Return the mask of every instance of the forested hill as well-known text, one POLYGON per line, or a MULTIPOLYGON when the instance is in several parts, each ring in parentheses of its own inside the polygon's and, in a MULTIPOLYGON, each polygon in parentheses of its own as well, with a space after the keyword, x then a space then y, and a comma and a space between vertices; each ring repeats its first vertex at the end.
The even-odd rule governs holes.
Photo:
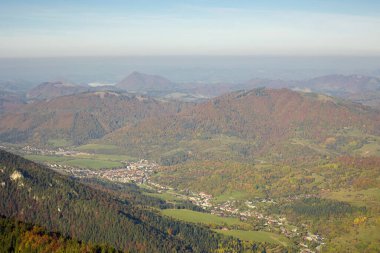
POLYGON ((150 92, 155 91, 159 91, 163 92, 173 90, 175 91, 176 84, 165 78, 157 75, 152 75, 140 73, 135 71, 115 85, 117 87, 129 91, 136 91, 144 93, 150 91, 150 92))
POLYGON ((71 83, 62 81, 58 81, 54 82, 45 82, 31 89, 26 95, 28 99, 33 100, 47 100, 58 97, 67 95, 83 93, 83 92, 87 92, 91 89, 89 88, 91 87, 81 86, 71 83))
MULTIPOLYGON (((177 113, 163 117, 153 117, 144 119, 134 126, 127 126, 119 129, 104 137, 105 141, 118 144, 127 148, 129 152, 146 157, 156 154, 155 160, 166 153, 171 155, 183 149, 182 156, 188 154, 204 159, 216 159, 230 158, 239 160, 249 157, 274 153, 286 153, 288 158, 294 155, 287 149, 296 147, 293 143, 299 140, 317 145, 321 145, 331 140, 335 140, 334 152, 347 152, 339 149, 340 142, 344 143, 345 136, 340 133, 344 130, 358 131, 363 135, 380 135, 380 117, 378 112, 365 106, 319 94, 298 92, 285 89, 262 89, 234 92, 216 98, 204 103, 189 107, 177 113), (152 150, 152 147, 159 147, 159 150, 152 150), (218 151, 213 147, 219 146, 218 151)), ((309 149, 311 153, 316 150, 309 149)))
POLYGON ((120 253, 117 250, 106 245, 94 245, 88 244, 65 237, 59 234, 60 233, 49 232, 38 226, 31 224, 21 222, 0 216, 0 253, 7 253, 16 252, 20 253, 39 252, 71 252, 94 253, 100 252, 105 253, 120 253))
POLYGON ((176 103, 164 103, 151 98, 129 94, 106 91, 99 91, 58 97, 48 101, 41 101, 28 104, 3 116, 0 121, 0 140, 13 143, 18 142, 29 142, 35 144, 45 144, 51 139, 65 139, 71 144, 79 145, 84 143, 89 140, 98 138, 123 126, 134 124, 147 117, 177 112, 180 105, 176 103))
MULTIPOLYGON (((95 243, 99 244, 106 243, 119 249, 131 252, 210 252, 218 248, 230 250, 243 251, 243 242, 236 239, 226 238, 200 226, 179 222, 160 215, 151 207, 135 205, 132 200, 118 198, 114 195, 110 195, 102 191, 96 190, 75 180, 56 173, 43 166, 24 159, 16 155, 0 150, 0 180, 1 184, 0 199, 0 215, 13 218, 45 227, 47 230, 60 232, 65 236, 70 236, 86 243, 95 243)), ((245 249, 252 251, 263 249, 261 245, 244 245, 245 249)))

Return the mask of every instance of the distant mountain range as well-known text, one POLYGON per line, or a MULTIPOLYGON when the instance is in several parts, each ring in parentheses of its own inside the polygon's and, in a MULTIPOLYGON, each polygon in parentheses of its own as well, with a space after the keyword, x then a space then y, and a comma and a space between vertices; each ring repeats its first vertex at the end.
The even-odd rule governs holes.
MULTIPOLYGON (((5 113, 0 119, 0 140, 8 142, 28 142, 37 145, 46 145, 50 140, 64 139, 73 145, 80 145, 96 140, 101 143, 116 144, 137 157, 147 157, 171 163, 170 160, 203 159, 207 157, 218 159, 252 159, 258 156, 283 153, 297 138, 320 146, 328 140, 336 144, 325 146, 331 148, 331 152, 344 153, 344 147, 351 138, 338 137, 343 129, 352 129, 362 134, 354 139, 361 144, 368 135, 380 136, 380 116, 378 111, 359 104, 316 93, 294 91, 287 89, 274 89, 258 88, 253 90, 231 92, 199 104, 171 101, 164 101, 140 95, 107 91, 90 92, 64 96, 23 105, 14 112, 5 113), (219 154, 210 148, 217 143, 223 151, 219 154)), ((309 154, 318 154, 315 149, 308 149, 309 154)), ((304 150, 293 150, 296 155, 304 150)))
POLYGON ((70 82, 60 81, 45 82, 35 87, 23 94, 23 90, 18 89, 13 83, 9 82, 0 83, 0 91, 16 93, 24 96, 24 100, 30 102, 40 100, 47 100, 58 97, 86 92, 103 91, 116 91, 120 93, 124 92, 142 94, 161 99, 168 100, 178 100, 192 102, 202 102, 210 98, 222 95, 229 92, 241 90, 249 90, 262 87, 279 89, 280 88, 286 88, 308 92, 315 92, 347 99, 377 108, 380 108, 380 78, 358 75, 330 75, 304 80, 284 80, 260 79, 256 78, 240 83, 176 83, 162 76, 146 74, 135 71, 115 85, 99 86, 95 87, 86 85, 78 85, 70 82))
POLYGON ((63 96, 83 93, 87 92, 106 91, 122 91, 114 86, 97 86, 95 87, 82 85, 78 85, 73 83, 62 81, 55 81, 53 82, 45 82, 33 88, 27 92, 26 97, 29 101, 33 101, 48 100, 59 97, 63 96))
POLYGON ((192 95, 194 101, 207 97, 214 97, 229 92, 243 89, 248 90, 261 87, 274 88, 288 88, 297 90, 310 91, 353 100, 353 101, 376 107, 380 106, 379 102, 380 96, 380 78, 358 75, 334 75, 324 76, 306 80, 295 81, 283 80, 259 79, 252 79, 242 83, 217 83, 213 84, 197 83, 175 83, 163 77, 155 75, 148 75, 136 72, 134 72, 115 86, 130 92, 138 92, 155 96, 168 97, 174 97, 169 94, 183 94, 192 95))
POLYGON ((176 103, 164 103, 151 98, 135 95, 130 95, 107 91, 98 91, 64 96, 55 98, 48 101, 40 101, 28 104, 16 111, 9 112, 3 115, 0 121, 0 135, 2 140, 14 142, 30 140, 36 143, 45 143, 49 139, 56 138, 60 139, 63 138, 68 140, 74 144, 80 144, 86 142, 91 139, 96 139, 119 128, 133 124, 146 117, 157 116, 175 112, 181 107, 176 103))
POLYGON ((363 93, 371 91, 380 91, 380 78, 366 76, 360 75, 347 75, 349 76, 341 75, 330 75, 328 76, 318 77, 307 81, 302 85, 301 83, 301 87, 306 87, 311 89, 315 91, 322 92, 331 93, 331 95, 343 95, 348 94, 363 93))
POLYGON ((0 115, 6 112, 13 111, 14 111, 23 105, 26 104, 26 100, 23 94, 13 92, 5 91, 1 91, 0 89, 0 115))
POLYGON ((138 92, 142 93, 149 92, 162 92, 173 91, 176 87, 175 83, 163 77, 156 75, 152 75, 140 73, 135 71, 115 85, 116 87, 131 92, 138 92))
MULTIPOLYGON (((0 149, 0 215, 35 224, 86 243, 108 244, 118 249, 133 252, 282 252, 315 247, 317 241, 330 252, 349 252, 351 248, 370 251, 379 245, 375 238, 366 239, 368 234, 376 235, 378 229, 379 201, 380 114, 378 110, 380 79, 356 75, 349 76, 333 75, 301 81, 254 79, 238 84, 223 83, 213 84, 176 84, 162 77, 134 72, 116 86, 90 87, 61 82, 45 83, 28 92, 0 90, 0 146, 22 153, 27 149, 31 158, 42 157, 50 160, 72 157, 114 157, 118 159, 132 159, 146 159, 160 164, 148 180, 158 186, 159 191, 130 184, 118 183, 89 178, 76 179, 58 174, 47 168, 0 149), (211 224, 205 225, 182 222, 164 215, 161 209, 187 208, 199 211, 203 210, 181 197, 171 203, 178 193, 188 196, 192 192, 211 194, 214 211, 233 210, 221 213, 248 221, 254 231, 245 231, 246 227, 211 224), (221 236, 213 231, 234 232, 256 232, 293 233, 289 237, 293 245, 286 249, 286 244, 272 246, 268 243, 252 242, 221 236), (246 217, 245 211, 251 212, 252 216, 246 217), (311 235, 317 239, 310 242, 311 235)), ((50 168, 63 166, 59 161, 50 168)), ((101 160, 87 158, 95 163, 101 160)))
POLYGON ((352 100, 353 101, 380 108, 380 103, 376 103, 380 100, 380 78, 357 75, 329 75, 306 80, 296 81, 273 80, 265 79, 253 79, 241 84, 237 84, 233 89, 235 90, 240 89, 249 89, 261 87, 274 88, 286 88, 308 92, 315 92, 352 100))
POLYGON ((81 93, 89 90, 89 87, 81 86, 67 82, 61 81, 57 81, 55 82, 45 82, 35 87, 29 91, 28 91, 27 95, 26 95, 28 99, 35 100, 46 100, 51 99, 57 97, 68 95, 81 93))
MULTIPOLYGON (((233 92, 213 99, 207 102, 188 107, 178 113, 157 117, 146 118, 135 125, 123 127, 105 136, 104 141, 117 144, 126 148, 129 152, 141 157, 152 156, 158 158, 171 160, 192 158, 199 159, 247 159, 261 155, 280 154, 284 152, 295 139, 307 140, 317 144, 323 144, 329 138, 334 138, 338 136, 341 129, 356 129, 364 135, 380 135, 380 116, 378 112, 367 107, 320 94, 298 92, 287 89, 267 89, 261 88, 248 91, 233 92), (213 145, 219 145, 217 150, 212 149, 213 145), (151 147, 160 147, 157 150, 151 147)), ((345 141, 339 144, 335 138, 336 145, 343 145, 345 141)), ((343 150, 339 151, 339 147, 333 147, 339 152, 344 152, 343 150)), ((366 137, 361 137, 357 139, 363 141, 366 137)), ((319 153, 310 149, 310 153, 319 153)), ((305 150, 294 151, 304 152, 305 150)))
MULTIPOLYGON (((335 138, 334 145, 326 145, 331 148, 330 152, 344 153, 346 142, 354 139, 339 137, 341 129, 356 129, 362 134, 354 140, 361 144, 370 135, 379 135, 380 123, 378 111, 344 99, 350 99, 355 102, 362 102, 376 107, 379 100, 380 79, 356 75, 347 76, 337 75, 326 76, 303 81, 289 81, 253 79, 241 84, 198 84, 193 86, 189 84, 176 84, 162 77, 134 72, 116 86, 88 87, 62 82, 49 82, 41 84, 30 91, 27 96, 30 100, 15 93, 4 92, 0 99, 0 107, 2 114, 0 121, 0 140, 8 142, 27 142, 39 145, 46 145, 50 140, 63 139, 72 145, 81 145, 95 140, 102 143, 116 144, 138 157, 149 157, 166 160, 202 159, 209 156, 220 156, 211 149, 209 140, 220 141, 223 151, 221 157, 226 160, 225 152, 235 159, 245 158, 250 159, 258 155, 275 154, 279 155, 296 139, 301 139, 321 146, 327 138, 335 138), (225 143, 224 137, 229 138, 229 142, 225 143), (183 102, 197 100, 197 103, 183 102), (145 92, 149 95, 138 95, 145 92), (271 88, 258 88, 265 86, 271 88)), ((310 153, 319 153, 314 149, 309 149, 310 153)))
POLYGON ((0 91, 5 91, 15 93, 22 93, 27 92, 30 88, 32 84, 31 82, 19 80, 0 80, 0 91))

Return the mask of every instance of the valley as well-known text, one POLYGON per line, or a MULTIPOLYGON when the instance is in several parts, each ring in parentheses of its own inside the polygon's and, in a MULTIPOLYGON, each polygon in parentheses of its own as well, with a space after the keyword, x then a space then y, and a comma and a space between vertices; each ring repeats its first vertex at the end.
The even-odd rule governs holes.
POLYGON ((270 1, 119 1, 30 1, 17 0, 0 2, 0 253, 380 253, 380 1, 302 1, 298 0, 270 1))
MULTIPOLYGON (((236 244, 240 252, 265 248, 269 252, 359 252, 363 249, 375 249, 380 245, 375 235, 380 229, 379 183, 380 179, 380 115, 376 109, 327 95, 287 89, 258 88, 251 90, 233 91, 214 98, 195 102, 167 100, 155 93, 154 97, 117 90, 85 91, 73 94, 70 86, 69 94, 57 92, 49 99, 38 98, 14 111, 3 113, 0 123, 0 148, 41 164, 53 172, 106 195, 103 215, 111 215, 106 219, 118 220, 116 213, 126 213, 129 222, 141 224, 141 234, 152 236, 150 226, 158 221, 154 234, 160 234, 164 247, 172 247, 168 240, 173 236, 178 239, 178 247, 189 247, 196 252, 202 252, 212 237, 214 250, 230 249, 236 244), (178 225, 188 232, 196 227, 207 234, 202 245, 191 242, 176 229, 178 225), (108 210, 106 205, 115 205, 116 209, 108 210)), ((86 242, 90 239, 99 237, 65 227, 59 217, 45 223, 34 216, 29 221, 50 229, 54 228, 86 242)), ((119 233, 112 230, 112 240, 106 239, 101 230, 96 230, 113 247, 132 247, 137 253, 140 246, 156 250, 162 246, 143 243, 139 237, 132 243, 124 237, 120 245, 119 233)), ((150 90, 157 76, 144 76, 139 72, 124 81, 135 85, 140 79, 150 90)), ((11 179, 21 197, 29 196, 16 181, 11 179)), ((57 208, 70 204, 71 200, 60 203, 62 196, 56 196, 57 208)), ((25 208, 15 209, 15 215, 23 220, 25 208)), ((15 177, 27 180, 28 176, 18 169, 15 177)), ((177 86, 167 80, 161 79, 170 90, 177 86)), ((40 201, 43 197, 36 195, 27 201, 40 201)), ((55 88, 66 89, 67 85, 55 84, 55 88)), ((69 211, 67 219, 77 222, 69 211)), ((98 210, 91 207, 92 212, 99 216, 98 210)), ((91 221, 83 225, 95 226, 91 221)), ((17 205, 24 206, 25 199, 17 205)))
MULTIPOLYGON (((302 252, 314 252, 326 244, 325 239, 322 235, 313 233, 310 225, 304 224, 297 225, 291 222, 283 215, 271 213, 271 209, 286 205, 291 205, 301 199, 322 197, 317 194, 301 194, 285 197, 268 198, 258 197, 250 197, 244 194, 240 196, 235 194, 213 196, 205 192, 197 192, 161 184, 156 181, 157 173, 162 169, 157 163, 141 160, 131 162, 124 160, 118 160, 124 165, 111 168, 103 167, 69 166, 70 159, 66 160, 63 157, 92 156, 82 151, 66 150, 60 148, 56 150, 40 149, 27 146, 18 150, 13 146, 14 151, 21 152, 29 159, 37 158, 39 162, 44 162, 49 168, 62 174, 81 179, 98 179, 110 183, 134 183, 142 189, 144 194, 161 199, 170 203, 189 201, 208 213, 197 212, 185 209, 165 209, 161 211, 163 215, 184 221, 203 225, 217 232, 244 240, 256 242, 265 242, 280 245, 287 247, 291 246, 297 248, 302 252), (63 162, 60 165, 54 162, 63 162)), ((124 158, 121 154, 118 158, 124 158)))

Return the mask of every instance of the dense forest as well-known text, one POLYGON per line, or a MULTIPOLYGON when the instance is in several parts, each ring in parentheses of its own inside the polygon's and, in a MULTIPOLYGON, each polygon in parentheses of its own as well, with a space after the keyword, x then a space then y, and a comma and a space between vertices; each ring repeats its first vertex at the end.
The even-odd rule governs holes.
POLYGON ((380 135, 380 120, 379 115, 376 111, 364 106, 313 93, 309 94, 297 92, 286 89, 255 89, 253 90, 232 92, 196 105, 187 107, 177 113, 145 118, 133 125, 128 125, 108 134, 97 142, 115 144, 126 149, 128 154, 157 160, 161 159, 162 164, 172 165, 184 162, 188 160, 230 160, 251 162, 254 158, 258 156, 280 161, 283 157, 290 158, 328 154, 344 154, 351 153, 350 146, 355 142, 358 148, 369 142, 369 138, 380 135))
POLYGON ((163 103, 151 98, 138 96, 129 94, 120 94, 116 92, 104 91, 98 92, 91 92, 59 97, 48 101, 40 101, 26 105, 19 110, 3 115, 0 122, 0 140, 13 143, 31 141, 29 142, 41 145, 46 145, 49 138, 62 138, 67 139, 69 143, 77 145, 82 144, 90 140, 99 138, 110 132, 114 131, 121 127, 131 125, 145 118, 155 115, 163 115, 177 112, 183 105, 175 102, 171 103, 163 103))
POLYGON ((0 214, 6 216, 45 227, 48 231, 58 231, 64 236, 69 236, 90 244, 108 244, 118 249, 130 252, 183 252, 238 251, 248 250, 253 252, 265 249, 265 245, 245 242, 218 234, 198 225, 184 223, 159 215, 154 208, 147 205, 143 206, 139 203, 134 204, 133 198, 108 193, 81 183, 76 180, 60 175, 38 164, 31 162, 20 157, 4 151, 0 151, 1 172, 0 177, 2 187, 0 192, 2 201, 0 208, 0 214))
POLYGON ((65 237, 57 233, 47 231, 41 227, 0 216, 0 253, 7 253, 13 252, 26 253, 49 252, 71 252, 94 253, 115 253, 120 252, 115 249, 107 245, 94 245, 88 244, 65 237))
MULTIPOLYGON (((31 151, 35 147, 43 153, 58 152, 58 146, 49 146, 49 142, 60 141, 59 147, 78 156, 115 155, 125 163, 129 158, 146 159, 160 165, 148 178, 152 181, 180 193, 206 193, 212 196, 213 205, 218 207, 229 201, 243 211, 251 211, 244 201, 258 203, 259 211, 268 216, 275 214, 281 215, 299 227, 307 227, 309 231, 326 236, 325 252, 343 251, 354 245, 357 252, 379 247, 378 239, 366 235, 376 235, 380 228, 379 185, 380 120, 378 112, 368 107, 319 94, 260 88, 249 91, 237 91, 197 104, 156 100, 136 95, 129 96, 111 92, 97 92, 66 96, 25 106, 20 113, 6 115, 0 126, 0 138, 24 143, 17 148, 23 149, 28 144, 31 151), (261 204, 270 200, 277 204, 261 204)), ((1 198, 0 214, 44 227, 49 231, 56 231, 86 243, 106 243, 120 250, 151 252, 171 251, 175 252, 250 251, 272 247, 267 244, 247 242, 223 236, 204 226, 176 220, 164 215, 164 209, 188 209, 202 212, 206 211, 183 199, 173 202, 166 198, 159 199, 157 192, 137 187, 133 184, 107 183, 99 179, 75 179, 60 175, 42 166, 2 151, 0 160, 1 198)), ((255 230, 282 233, 279 229, 272 231, 265 223, 252 218, 249 222, 255 230)), ((293 237, 303 241, 304 233, 293 237)))

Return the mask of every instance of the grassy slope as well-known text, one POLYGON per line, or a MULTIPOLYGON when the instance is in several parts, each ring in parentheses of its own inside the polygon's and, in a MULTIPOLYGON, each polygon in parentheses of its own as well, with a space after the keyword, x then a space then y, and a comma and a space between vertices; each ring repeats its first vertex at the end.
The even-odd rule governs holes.
POLYGON ((172 202, 181 201, 182 199, 178 197, 177 197, 173 194, 165 192, 166 193, 152 193, 146 192, 148 193, 143 193, 145 194, 149 196, 150 196, 164 200, 168 202, 172 202))
POLYGON ((361 190, 347 189, 343 189, 339 191, 329 192, 322 195, 326 198, 333 199, 340 201, 348 202, 349 203, 356 206, 374 206, 379 205, 380 201, 380 189, 378 188, 368 188, 370 189, 361 190))
MULTIPOLYGON (((230 218, 221 217, 207 213, 203 213, 189 210, 185 209, 165 209, 167 210, 162 210, 162 214, 184 221, 188 222, 197 223, 208 225, 231 226, 248 227, 248 224, 242 222, 236 218, 230 218)), ((289 246, 290 242, 286 237, 272 233, 263 231, 236 230, 236 229, 231 230, 213 229, 217 232, 226 235, 235 237, 245 241, 266 242, 280 245, 285 246, 289 246)))
POLYGON ((28 155, 24 157, 26 158, 37 162, 56 163, 62 165, 67 165, 75 167, 87 168, 91 169, 110 168, 119 167, 124 165, 121 162, 109 160, 105 158, 101 159, 80 158, 65 156, 59 156, 37 155, 28 155))
POLYGON ((99 144, 91 143, 93 144, 88 144, 82 145, 76 148, 76 150, 83 151, 105 151, 103 150, 110 151, 116 151, 120 148, 114 145, 103 144, 99 144))
POLYGON ((203 213, 189 210, 185 209, 167 209, 162 211, 163 214, 174 218, 177 219, 189 222, 206 224, 207 225, 212 224, 224 226, 222 225, 237 225, 244 226, 248 225, 235 218, 227 218, 221 217, 207 213, 203 213))
POLYGON ((231 236, 238 238, 242 240, 248 241, 267 242, 275 244, 279 244, 284 246, 288 246, 290 242, 289 241, 286 237, 272 233, 263 231, 254 231, 232 230, 223 230, 217 229, 213 231, 215 231, 226 235, 231 236))
POLYGON ((71 159, 73 160, 69 160, 64 164, 70 165, 76 167, 86 168, 93 169, 110 168, 119 167, 123 165, 122 163, 118 162, 102 160, 86 159, 71 159))

